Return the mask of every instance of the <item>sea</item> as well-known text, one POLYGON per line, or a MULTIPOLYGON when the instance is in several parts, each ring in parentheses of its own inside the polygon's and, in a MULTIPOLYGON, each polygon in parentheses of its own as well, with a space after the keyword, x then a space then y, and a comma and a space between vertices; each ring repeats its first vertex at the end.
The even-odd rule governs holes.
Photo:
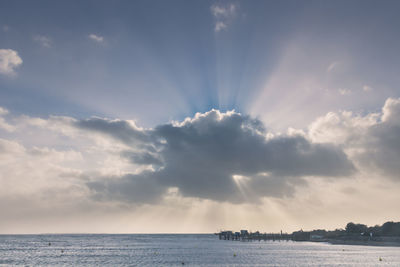
POLYGON ((396 266, 400 266, 400 247, 336 245, 326 243, 281 241, 237 241, 219 240, 217 236, 209 234, 71 234, 45 234, 41 235, 0 235, 0 266, 396 266))

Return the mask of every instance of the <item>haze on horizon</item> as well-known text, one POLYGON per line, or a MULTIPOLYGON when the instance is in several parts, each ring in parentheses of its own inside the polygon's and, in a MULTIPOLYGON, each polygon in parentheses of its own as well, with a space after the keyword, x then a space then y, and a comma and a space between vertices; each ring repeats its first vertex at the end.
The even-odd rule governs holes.
POLYGON ((392 220, 400 222, 400 75, 399 1, 113 1, 21 1, 0 1, 0 234, 23 233, 210 233, 221 229, 273 231, 345 227, 349 221, 373 225, 392 220))

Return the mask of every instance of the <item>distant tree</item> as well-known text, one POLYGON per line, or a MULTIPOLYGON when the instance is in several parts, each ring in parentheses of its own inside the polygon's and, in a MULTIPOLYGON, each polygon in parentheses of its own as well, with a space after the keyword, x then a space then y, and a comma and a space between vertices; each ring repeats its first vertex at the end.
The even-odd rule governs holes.
POLYGON ((333 231, 326 231, 328 232, 324 235, 328 238, 337 238, 341 236, 343 236, 343 235, 345 232, 345 230, 341 229, 336 229, 333 231))
POLYGON ((363 233, 364 237, 369 237, 372 232, 372 237, 381 236, 400 236, 400 222, 388 221, 390 222, 385 222, 382 226, 378 225, 368 227, 364 224, 357 224, 350 222, 347 224, 345 229, 336 229, 332 231, 327 231, 323 229, 319 229, 311 231, 306 232, 302 230, 292 233, 293 240, 298 241, 303 241, 310 240, 310 235, 321 235, 327 238, 334 239, 344 239, 348 240, 353 238, 356 240, 360 239, 360 234, 363 233))
POLYGON ((325 236, 325 235, 327 231, 324 229, 316 229, 318 230, 314 230, 310 232, 310 234, 315 235, 320 235, 325 236))
POLYGON ((356 224, 352 222, 351 222, 346 225, 346 232, 351 234, 358 233, 363 233, 368 231, 368 227, 366 225, 362 224, 356 224))
POLYGON ((355 232, 356 227, 354 223, 353 222, 349 222, 346 226, 345 230, 346 230, 347 233, 351 233, 355 232))
POLYGON ((382 234, 382 230, 381 226, 377 225, 376 225, 372 227, 370 227, 368 228, 368 232, 373 234, 373 236, 381 236, 382 234))
POLYGON ((381 228, 382 235, 385 236, 400 236, 400 222, 396 222, 390 221, 385 223, 384 223, 381 228))

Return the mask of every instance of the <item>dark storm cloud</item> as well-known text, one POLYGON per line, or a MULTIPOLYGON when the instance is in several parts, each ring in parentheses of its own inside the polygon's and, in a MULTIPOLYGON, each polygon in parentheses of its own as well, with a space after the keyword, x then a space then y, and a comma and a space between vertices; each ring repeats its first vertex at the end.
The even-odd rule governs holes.
POLYGON ((353 165, 339 148, 332 145, 313 144, 301 136, 281 136, 267 139, 265 128, 260 121, 234 112, 222 114, 214 110, 204 114, 198 114, 195 118, 186 120, 180 124, 166 124, 158 126, 151 130, 139 131, 124 121, 117 122, 98 119, 76 123, 79 127, 94 130, 111 136, 127 144, 138 144, 142 152, 124 152, 124 156, 139 164, 154 165, 156 171, 148 172, 99 181, 87 185, 95 192, 97 197, 123 200, 134 202, 147 202, 159 197, 171 187, 176 187, 183 196, 237 203, 256 200, 260 197, 267 196, 281 197, 293 194, 296 185, 304 183, 303 176, 325 176, 334 177, 350 175, 354 170, 353 165), (156 148, 151 151, 143 151, 144 146, 156 148))
POLYGON ((128 159, 133 163, 139 164, 146 165, 160 166, 163 165, 162 161, 158 156, 146 151, 147 152, 122 151, 121 156, 122 156, 128 159))
POLYGON ((148 136, 143 132, 127 121, 119 120, 108 120, 100 118, 91 118, 91 119, 76 121, 75 126, 79 128, 103 133, 113 137, 124 143, 131 145, 138 142, 148 142, 148 136))

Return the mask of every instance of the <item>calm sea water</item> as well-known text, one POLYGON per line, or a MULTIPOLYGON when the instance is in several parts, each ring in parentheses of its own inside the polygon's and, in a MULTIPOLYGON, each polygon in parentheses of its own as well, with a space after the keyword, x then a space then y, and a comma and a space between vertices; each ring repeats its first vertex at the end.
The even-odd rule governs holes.
POLYGON ((333 245, 322 243, 281 241, 281 242, 272 241, 250 242, 224 241, 213 235, 136 235, 0 235, 0 266, 140 266, 183 266, 211 266, 400 266, 400 247, 384 247, 333 245))

